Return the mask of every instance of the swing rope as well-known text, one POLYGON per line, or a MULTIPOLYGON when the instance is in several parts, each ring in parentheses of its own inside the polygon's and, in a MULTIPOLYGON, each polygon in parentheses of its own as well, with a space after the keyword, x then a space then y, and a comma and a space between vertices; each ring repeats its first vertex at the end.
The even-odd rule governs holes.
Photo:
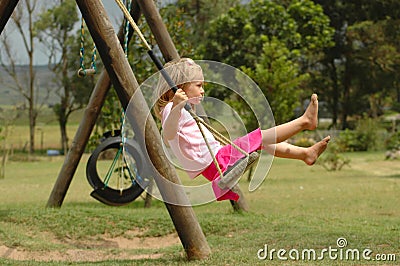
MULTIPOLYGON (((124 39, 124 52, 126 57, 128 58, 128 51, 129 33, 129 27, 130 25, 127 19, 125 17, 124 39)), ((127 7, 127 10, 130 15, 131 9, 132 1, 130 0, 125 0, 125 7, 127 7)))
POLYGON ((117 162, 118 161, 121 154, 122 150, 123 149, 119 148, 117 154, 116 154, 110 167, 111 168, 109 168, 104 181, 105 186, 104 187, 105 189, 108 185, 108 184, 113 172, 114 172, 114 169, 117 162))
MULTIPOLYGON (((120 191, 121 195, 123 190, 123 180, 125 177, 124 169, 127 168, 128 170, 129 176, 133 185, 134 180, 133 176, 131 172, 128 167, 125 167, 126 161, 124 156, 125 152, 125 147, 126 139, 121 133, 121 143, 119 148, 107 173, 104 182, 106 187, 107 187, 117 162, 118 160, 119 177, 117 180, 117 187, 120 191), (120 158, 122 154, 122 159, 120 158)), ((82 16, 81 31, 80 64, 84 77, 88 74, 84 66, 84 20, 82 16)), ((125 20, 124 35, 124 52, 126 57, 128 57, 129 28, 129 24, 127 20, 125 20)), ((96 62, 96 49, 94 45, 92 60, 91 69, 96 69, 95 60, 96 62)), ((125 117, 125 112, 121 107, 122 111, 120 117, 120 122, 122 126, 125 117)), ((131 0, 126 0, 125 3, 128 7, 130 12, 131 0)))
MULTIPOLYGON (((215 165, 217 169, 221 179, 217 185, 222 189, 233 187, 237 183, 243 172, 259 158, 259 153, 257 152, 248 153, 203 121, 193 110, 190 105, 186 103, 184 107, 190 114, 196 122, 198 126, 215 165), (234 148, 241 152, 245 157, 235 163, 233 167, 226 171, 224 175, 218 163, 201 126, 202 124, 212 133, 214 137, 224 145, 230 144, 234 148)), ((147 49, 148 54, 159 70, 161 74, 173 91, 175 93, 178 89, 176 85, 172 80, 168 73, 165 70, 161 62, 155 55, 153 51, 127 9, 121 0, 115 0, 125 17, 138 35, 144 45, 147 49)))
POLYGON ((84 63, 84 57, 85 51, 84 47, 85 39, 84 34, 85 36, 85 22, 83 17, 82 16, 81 22, 80 43, 80 53, 79 51, 80 57, 80 67, 77 73, 78 77, 84 77, 88 75, 93 75, 97 73, 96 61, 97 55, 97 50, 95 44, 93 44, 92 55, 91 60, 91 64, 89 69, 86 69, 84 63))

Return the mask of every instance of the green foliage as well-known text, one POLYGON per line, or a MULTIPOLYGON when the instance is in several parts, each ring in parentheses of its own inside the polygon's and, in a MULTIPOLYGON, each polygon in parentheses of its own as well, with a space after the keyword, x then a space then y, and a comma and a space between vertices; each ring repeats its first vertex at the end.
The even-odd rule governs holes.
MULTIPOLYGON (((311 1, 292 1, 287 7, 277 1, 253 0, 246 4, 242 4, 230 9, 211 22, 207 33, 207 37, 200 47, 199 51, 204 57, 223 62, 242 69, 258 84, 268 100, 275 115, 276 122, 281 123, 293 117, 293 109, 297 106, 302 91, 309 80, 309 74, 304 70, 312 62, 316 60, 324 48, 332 46, 331 38, 334 30, 329 27, 329 18, 323 14, 322 8, 311 1)), ((227 100, 228 95, 210 92, 211 95, 217 96, 227 100)), ((235 110, 241 110, 245 108, 238 105, 245 104, 239 101, 235 110)), ((246 118, 251 124, 253 120, 246 118)))
POLYGON ((174 5, 169 5, 159 10, 161 15, 174 44, 178 52, 181 57, 185 57, 196 58, 197 56, 195 52, 196 39, 197 35, 196 30, 199 30, 199 24, 192 22, 193 17, 186 12, 184 8, 180 8, 174 5))
POLYGON ((300 74, 298 64, 290 59, 291 55, 290 51, 275 38, 271 40, 267 40, 263 46, 263 52, 254 70, 250 68, 244 68, 244 72, 246 73, 257 82, 264 95, 269 101, 272 110, 277 124, 280 124, 292 118, 294 109, 298 106, 298 101, 300 94, 301 85, 305 83, 309 77, 307 74, 300 74))
POLYGON ((341 147, 335 142, 330 142, 327 149, 320 157, 317 161, 317 164, 322 166, 328 171, 337 171, 341 170, 345 165, 350 166, 350 164, 351 160, 341 153, 341 147))
POLYGON ((400 150, 400 132, 399 131, 392 133, 385 141, 385 146, 386 150, 400 150))
MULTIPOLYGON (((374 22, 372 21, 363 21, 350 26, 347 31, 347 38, 351 46, 352 51, 351 55, 354 69, 353 73, 355 74, 353 78, 354 82, 355 92, 360 91, 365 94, 372 95, 378 92, 385 92, 386 95, 391 94, 394 96, 393 92, 399 77, 397 69, 400 64, 400 52, 397 39, 391 36, 396 33, 388 30, 399 26, 399 22, 389 19, 381 21, 374 22)), ((355 97, 355 100, 362 101, 362 97, 355 97)), ((364 110, 359 108, 358 114, 364 110)), ((373 106, 367 106, 367 108, 373 108, 373 106)))
POLYGON ((293 138, 292 144, 301 147, 309 147, 315 144, 317 142, 311 137, 307 137, 307 135, 305 134, 300 134, 300 136, 298 137, 293 138))
MULTIPOLYGON (((58 1, 58 4, 53 7, 46 10, 41 14, 40 13, 40 18, 35 24, 36 33, 40 40, 47 39, 49 34, 54 34, 57 32, 70 32, 74 27, 75 23, 78 19, 76 4, 74 1, 58 1)), ((56 38, 56 35, 51 37, 56 38)))
MULTIPOLYGON (((291 55, 296 58, 300 55, 299 51, 314 53, 321 52, 323 48, 333 45, 331 39, 333 33, 333 29, 329 27, 329 18, 323 14, 322 8, 311 1, 293 1, 289 7, 287 8, 277 2, 265 0, 254 0, 246 4, 242 4, 228 10, 228 12, 211 21, 210 26, 207 32, 209 41, 204 42, 203 52, 205 57, 224 62, 237 67, 244 66, 253 68, 262 52, 262 48, 265 42, 272 39, 276 39, 280 42, 281 46, 285 47, 291 51, 291 55)), ((302 54, 303 57, 308 55, 302 54)))
POLYGON ((375 149, 379 143, 378 144, 379 137, 378 139, 379 133, 379 124, 377 119, 368 118, 364 118, 357 121, 356 128, 352 130, 347 129, 341 132, 339 136, 338 143, 342 151, 367 151, 375 149))
POLYGON ((400 114, 400 102, 396 102, 392 103, 392 108, 391 109, 396 112, 399 112, 400 114))
POLYGON ((238 66, 247 65, 258 55, 253 52, 257 51, 257 45, 250 46, 250 41, 247 41, 254 32, 254 28, 249 19, 250 14, 246 10, 244 6, 240 5, 230 9, 224 14, 222 14, 210 22, 207 33, 206 31, 207 36, 204 42, 200 43, 198 50, 202 57, 208 59, 219 61, 238 67, 238 66), (245 42, 248 45, 244 45, 245 42))
POLYGON ((295 22, 297 26, 297 34, 299 39, 300 37, 298 48, 302 50, 308 57, 315 57, 314 53, 321 53, 325 49, 334 45, 332 38, 335 30, 329 26, 330 21, 328 16, 324 15, 323 7, 313 2, 315 1, 293 0, 288 7, 287 11, 290 16, 295 22))
MULTIPOLYGON (((354 115, 360 115, 365 112, 369 112, 370 107, 367 100, 371 94, 375 94, 377 90, 397 100, 399 95, 398 83, 399 77, 398 64, 399 52, 399 29, 400 25, 399 14, 400 2, 390 0, 368 1, 352 1, 338 0, 334 1, 314 0, 321 5, 331 21, 331 26, 335 28, 334 40, 336 45, 326 50, 324 58, 320 63, 315 74, 316 87, 324 88, 321 95, 331 107, 334 126, 341 117, 342 129, 348 128, 347 119, 354 115)), ((380 106, 388 105, 388 101, 381 100, 380 106)))
POLYGON ((344 131, 340 132, 338 140, 339 145, 341 150, 344 151, 365 151, 366 149, 366 144, 359 141, 357 132, 353 131, 354 130, 345 129, 344 131))
MULTIPOLYGON (((241 0, 221 0, 217 1, 205 0, 179 0, 164 7, 161 11, 163 17, 169 17, 168 24, 173 21, 179 20, 187 32, 181 37, 178 36, 183 33, 178 31, 179 35, 173 36, 171 37, 183 39, 184 37, 186 44, 188 41, 197 46, 204 41, 209 22, 225 12, 230 8, 239 4, 241 0)), ((188 54, 184 51, 179 49, 179 54, 188 56, 188 54)), ((176 41, 175 44, 180 45, 176 41)))

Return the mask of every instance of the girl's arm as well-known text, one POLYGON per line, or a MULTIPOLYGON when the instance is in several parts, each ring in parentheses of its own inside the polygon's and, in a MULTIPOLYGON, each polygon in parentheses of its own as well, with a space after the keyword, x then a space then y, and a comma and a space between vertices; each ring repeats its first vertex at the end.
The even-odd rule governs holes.
POLYGON ((187 95, 185 93, 182 89, 178 89, 175 94, 172 100, 173 104, 171 110, 171 111, 164 123, 163 128, 163 135, 165 140, 171 140, 177 135, 178 129, 179 121, 181 114, 182 109, 188 99, 187 95))

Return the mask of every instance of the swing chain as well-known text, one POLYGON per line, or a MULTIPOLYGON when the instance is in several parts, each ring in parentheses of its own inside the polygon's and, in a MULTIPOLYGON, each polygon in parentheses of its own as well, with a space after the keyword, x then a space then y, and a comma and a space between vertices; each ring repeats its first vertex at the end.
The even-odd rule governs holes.
POLYGON ((84 57, 85 51, 84 47, 85 39, 84 34, 85 36, 85 22, 83 17, 82 16, 81 22, 80 43, 80 53, 79 51, 80 59, 80 68, 77 73, 78 77, 84 77, 87 75, 93 75, 97 73, 96 61, 97 57, 97 51, 96 46, 94 43, 93 46, 90 69, 86 69, 84 65, 84 57))
MULTIPOLYGON (((124 18, 125 22, 124 37, 124 52, 126 57, 128 57, 128 49, 129 33, 130 25, 128 20, 125 16, 124 18)), ((126 6, 129 13, 131 12, 131 8, 132 2, 131 0, 125 0, 125 6, 126 6)))

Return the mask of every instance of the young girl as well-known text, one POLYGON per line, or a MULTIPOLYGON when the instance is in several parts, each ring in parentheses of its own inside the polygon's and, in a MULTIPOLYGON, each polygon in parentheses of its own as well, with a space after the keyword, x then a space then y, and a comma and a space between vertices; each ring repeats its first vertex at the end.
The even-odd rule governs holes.
MULTIPOLYGON (((157 101, 154 108, 162 123, 162 136, 165 143, 169 145, 174 154, 192 179, 201 174, 209 180, 213 182, 212 186, 217 200, 238 200, 239 196, 231 190, 221 190, 217 184, 220 179, 219 173, 204 139, 196 122, 184 107, 187 102, 193 108, 200 103, 204 96, 203 83, 204 79, 201 67, 188 57, 169 62, 165 65, 165 69, 179 89, 174 93, 164 79, 160 76, 156 92, 157 101)), ((268 129, 258 129, 246 135, 235 140, 234 143, 249 153, 258 150, 262 149, 277 157, 302 160, 308 165, 313 165, 322 152, 326 149, 330 137, 328 136, 312 146, 307 148, 292 145, 284 141, 303 130, 313 130, 317 127, 318 113, 318 104, 317 95, 313 94, 309 105, 302 116, 287 123, 268 129)), ((207 140, 220 167, 223 172, 244 155, 230 145, 221 145, 206 128, 202 126, 207 140)))

